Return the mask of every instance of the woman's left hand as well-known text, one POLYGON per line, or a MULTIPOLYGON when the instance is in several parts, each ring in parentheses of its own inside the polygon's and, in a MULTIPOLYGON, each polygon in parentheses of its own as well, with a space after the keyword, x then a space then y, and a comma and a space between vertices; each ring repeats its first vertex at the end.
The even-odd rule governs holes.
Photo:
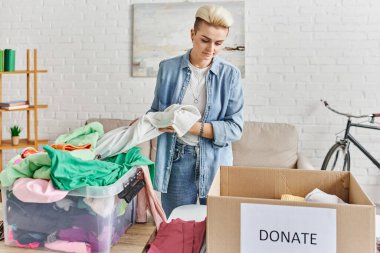
POLYGON ((161 132, 171 133, 175 133, 176 132, 174 128, 172 126, 168 126, 170 127, 162 128, 157 129, 161 132))

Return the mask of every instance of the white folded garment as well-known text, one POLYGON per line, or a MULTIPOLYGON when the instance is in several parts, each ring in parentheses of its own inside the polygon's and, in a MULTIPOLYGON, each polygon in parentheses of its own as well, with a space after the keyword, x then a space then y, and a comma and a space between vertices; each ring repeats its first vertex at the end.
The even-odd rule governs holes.
POLYGON ((87 197, 83 199, 83 202, 89 206, 95 213, 105 218, 112 214, 113 211, 115 206, 115 198, 111 197, 101 198, 91 198, 87 197))
POLYGON ((101 138, 98 141, 95 150, 95 154, 100 155, 102 160, 103 159, 122 153, 139 144, 157 137, 163 133, 158 130, 158 128, 165 128, 171 126, 175 129, 177 135, 181 137, 187 133, 190 129, 201 117, 199 110, 195 106, 189 105, 182 105, 174 104, 165 109, 163 112, 149 112, 143 116, 131 126, 124 126, 113 130, 107 133, 101 138))
POLYGON ((345 203, 345 202, 335 195, 329 194, 326 193, 317 188, 316 187, 313 191, 306 195, 305 200, 306 201, 310 202, 329 203, 337 204, 338 203, 345 203))

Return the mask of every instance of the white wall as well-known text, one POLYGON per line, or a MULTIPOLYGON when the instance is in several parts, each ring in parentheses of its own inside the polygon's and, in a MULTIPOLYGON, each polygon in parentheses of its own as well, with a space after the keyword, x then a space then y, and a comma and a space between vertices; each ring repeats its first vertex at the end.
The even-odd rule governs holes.
MULTIPOLYGON (((315 167, 320 167, 325 154, 336 138, 334 133, 345 127, 344 118, 336 116, 322 107, 318 99, 325 98, 339 110, 355 113, 370 113, 380 111, 380 0, 251 0, 246 2, 246 77, 244 81, 246 120, 278 122, 288 122, 296 125, 300 134, 300 148, 311 160, 315 167)), ((25 48, 37 48, 39 52, 39 65, 50 72, 40 76, 39 99, 49 105, 49 109, 41 111, 40 136, 53 140, 60 134, 82 125, 88 117, 136 118, 147 110, 153 98, 154 78, 131 78, 132 34, 132 4, 146 2, 171 2, 166 1, 88 0, 15 0, 9 1, 1 0, 0 5, 0 48, 13 48, 17 50, 17 68, 24 68, 25 48)), ((352 155, 353 171, 363 185, 373 189, 380 184, 380 171, 355 151, 352 155)), ((4 100, 17 99, 24 91, 25 78, 5 76, 3 80, 4 86, 3 94, 4 100)), ((380 159, 380 132, 358 131, 360 139, 369 146, 376 157, 380 159)), ((7 124, 24 122, 22 112, 3 115, 7 124)), ((4 136, 9 130, 3 127, 4 136)))

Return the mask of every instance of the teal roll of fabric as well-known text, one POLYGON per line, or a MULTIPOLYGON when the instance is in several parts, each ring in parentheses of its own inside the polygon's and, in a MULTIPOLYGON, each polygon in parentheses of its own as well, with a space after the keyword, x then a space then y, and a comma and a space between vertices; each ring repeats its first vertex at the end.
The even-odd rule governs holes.
POLYGON ((4 52, 4 71, 15 71, 15 50, 9 49, 5 49, 4 52))
POLYGON ((3 50, 0 50, 0 72, 4 71, 4 54, 3 50))

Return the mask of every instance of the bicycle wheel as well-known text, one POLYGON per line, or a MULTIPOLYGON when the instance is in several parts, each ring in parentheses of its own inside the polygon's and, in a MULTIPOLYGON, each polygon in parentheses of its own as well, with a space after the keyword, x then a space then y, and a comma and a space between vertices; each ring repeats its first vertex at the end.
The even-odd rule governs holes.
POLYGON ((336 143, 331 147, 326 156, 323 162, 321 170, 343 171, 350 171, 350 155, 349 150, 345 151, 346 147, 346 144, 338 143, 336 143))

